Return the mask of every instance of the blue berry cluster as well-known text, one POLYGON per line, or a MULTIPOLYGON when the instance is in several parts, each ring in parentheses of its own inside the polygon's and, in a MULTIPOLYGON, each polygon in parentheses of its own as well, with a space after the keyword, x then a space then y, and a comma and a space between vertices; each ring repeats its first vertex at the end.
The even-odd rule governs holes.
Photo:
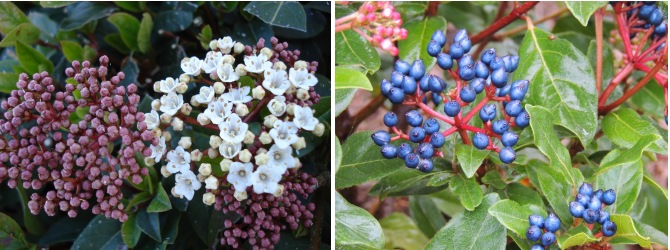
POLYGON ((602 225, 601 230, 604 236, 610 237, 616 233, 617 227, 615 223, 611 221, 609 213, 603 210, 605 206, 614 204, 616 197, 615 191, 611 189, 604 191, 600 189, 594 192, 593 187, 588 183, 583 183, 580 187, 578 193, 575 198, 575 201, 570 202, 569 209, 573 217, 577 218, 581 218, 588 224, 598 223, 602 225))
MULTIPOLYGON (((634 28, 645 29, 653 28, 652 40, 657 37, 664 37, 667 31, 667 23, 662 10, 656 5, 656 1, 644 1, 643 4, 638 7, 633 8, 627 11, 627 15, 629 18, 635 15, 643 22, 633 27, 634 28)), ((636 36, 636 32, 631 32, 630 36, 631 39, 636 36)), ((637 2, 626 2, 629 4, 637 4, 637 2)))
POLYGON ((540 240, 540 244, 536 244, 531 247, 531 250, 543 250, 544 248, 553 244, 556 242, 556 238, 555 233, 560 227, 560 221, 554 213, 550 213, 546 219, 539 215, 533 214, 529 216, 529 226, 526 232, 527 239, 534 242, 540 240))

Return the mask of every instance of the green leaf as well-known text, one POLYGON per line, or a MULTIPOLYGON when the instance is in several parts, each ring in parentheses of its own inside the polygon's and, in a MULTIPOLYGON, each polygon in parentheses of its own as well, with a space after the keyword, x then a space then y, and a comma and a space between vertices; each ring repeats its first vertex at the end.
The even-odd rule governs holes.
POLYGON ((147 209, 147 212, 153 213, 156 212, 163 212, 168 210, 172 208, 169 198, 161 182, 157 186, 157 190, 155 198, 152 200, 147 209))
POLYGON ((341 164, 343 156, 342 153, 342 147, 341 145, 338 137, 335 137, 335 173, 337 173, 341 164))
POLYGON ((273 2, 250 2, 243 10, 257 17, 270 25, 275 26, 299 30, 300 31, 306 31, 306 15, 303 7, 299 2, 285 1, 277 1, 273 2))
POLYGON ((155 17, 156 22, 154 24, 156 30, 162 30, 170 32, 179 32, 184 30, 190 27, 194 19, 192 11, 178 10, 166 10, 158 13, 155 17))
POLYGON ((61 46, 63 53, 68 61, 71 62, 76 60, 81 61, 85 59, 83 55, 84 51, 83 47, 76 42, 63 40, 62 42, 61 40, 61 46))
POLYGON ((345 111, 353 99, 355 95, 357 89, 353 88, 349 88, 351 89, 335 89, 335 99, 336 103, 335 108, 336 110, 335 115, 336 117, 340 115, 341 113, 345 111))
POLYGON ((153 26, 153 21, 151 15, 148 13, 143 13, 143 17, 138 30, 137 37, 137 43, 139 51, 146 54, 151 46, 151 33, 153 26))
POLYGON ((146 211, 148 210, 140 209, 137 214, 137 223, 139 227, 143 232, 156 241, 161 242, 160 224, 159 223, 158 213, 151 213, 146 211))
MULTIPOLYGON (((453 194, 449 189, 445 189, 439 192, 431 194, 429 196, 437 207, 439 211, 445 214, 450 217, 453 217, 466 209, 461 205, 457 195, 453 194)), ((435 231, 439 230, 439 228, 436 228, 435 231)), ((418 224, 421 226, 421 223, 418 224)))
POLYGON ((124 245, 121 230, 121 224, 118 220, 112 219, 106 219, 104 215, 98 215, 93 218, 84 230, 74 242, 71 248, 74 249, 117 249, 124 245))
MULTIPOLYGON (((631 148, 646 135, 659 135, 658 131, 649 121, 642 119, 636 111, 626 108, 620 108, 615 111, 608 113, 603 119, 601 124, 603 132, 613 143, 624 148, 631 148)), ((667 154, 667 142, 663 140, 660 136, 659 139, 649 146, 649 150, 650 150, 656 153, 667 154)))
POLYGON ((642 152, 653 143, 662 138, 659 134, 649 134, 641 137, 637 143, 627 150, 624 151, 617 155, 613 155, 614 158, 605 162, 601 162, 601 164, 598 170, 598 174, 604 172, 615 166, 636 162, 640 160, 642 155, 642 152))
POLYGON ((3 213, 0 213, 0 247, 4 249, 28 249, 30 246, 30 244, 25 238, 24 232, 14 219, 3 213))
POLYGON ((210 49, 209 44, 212 39, 212 30, 210 26, 211 25, 205 25, 202 29, 200 34, 198 36, 199 41, 200 39, 201 46, 205 49, 210 49))
POLYGON ((502 225, 492 216, 488 212, 489 208, 495 204, 498 200, 497 194, 492 193, 485 196, 479 207, 473 211, 465 211, 452 218, 447 225, 440 230, 431 240, 426 247, 427 250, 438 249, 505 249, 507 229, 502 225))
POLYGON ((0 42, 0 47, 4 47, 15 46, 16 41, 20 41, 26 44, 33 44, 39 39, 40 31, 37 27, 30 23, 22 23, 17 26, 6 35, 0 42))
POLYGON ((388 196, 402 196, 428 194, 437 192, 445 188, 448 182, 446 181, 453 175, 449 172, 441 171, 433 171, 429 173, 424 173, 415 169, 403 168, 394 172, 379 180, 369 191, 369 195, 375 196, 379 196, 383 199, 388 196), (435 185, 430 185, 434 183, 438 183, 435 185))
POLYGON ((518 236, 522 237, 526 235, 526 231, 528 228, 528 216, 532 214, 531 209, 527 206, 522 206, 515 202, 511 200, 502 200, 496 203, 488 209, 488 213, 494 217, 503 225, 512 232, 516 233, 518 236))
MULTIPOLYGON (((543 195, 552 206, 556 214, 565 224, 572 223, 573 218, 569 211, 569 202, 575 199, 572 191, 576 190, 570 183, 563 174, 559 172, 556 168, 550 167, 538 161, 535 161, 530 164, 528 168, 536 174, 535 181, 531 175, 531 179, 535 185, 539 188, 543 195)), ((580 184, 585 180, 577 168, 571 170, 576 182, 580 184)))
POLYGON ((668 246, 668 237, 666 234, 651 226, 640 222, 636 220, 633 220, 633 223, 640 234, 640 235, 647 236, 650 238, 651 242, 655 243, 660 244, 666 247, 668 246))
MULTIPOLYGON (((603 83, 609 83, 613 77, 615 72, 614 71, 614 58, 612 50, 609 46, 605 45, 603 46, 602 65, 603 65, 602 80, 603 83)), ((591 40, 588 47, 587 56, 590 62, 593 69, 595 69, 597 53, 596 40, 591 40)), ((600 91, 603 91, 607 88, 607 84, 602 84, 600 91)), ((610 95, 610 99, 616 97, 614 93, 610 95)), ((620 98, 621 93, 617 94, 620 98)), ((622 91, 619 89, 615 91, 622 91)))
POLYGON ((527 31, 519 50, 520 61, 518 69, 514 72, 514 79, 526 79, 530 81, 530 86, 527 98, 528 103, 548 108, 554 118, 550 119, 557 125, 561 125, 569 130, 579 138, 583 145, 587 145, 595 134, 597 127, 597 94, 595 88, 594 74, 587 57, 567 40, 559 39, 550 40, 551 34, 538 28, 527 31))
POLYGON ((20 62, 22 66, 27 72, 30 75, 44 71, 52 73, 54 67, 52 62, 47 59, 44 55, 35 49, 29 46, 24 43, 16 41, 16 52, 18 56, 20 62))
POLYGON ((41 1, 39 2, 42 7, 49 8, 58 8, 66 6, 71 4, 75 2, 76 1, 41 1))
POLYGON ((481 165, 484 160, 488 154, 488 150, 481 150, 477 149, 473 146, 460 143, 456 145, 456 156, 463 172, 467 178, 472 178, 481 165))
POLYGON ((128 220, 122 223, 121 229, 123 242, 130 248, 134 248, 137 244, 140 238, 142 232, 137 223, 136 218, 136 213, 129 213, 128 216, 128 220))
POLYGON ((142 11, 142 9, 140 5, 140 2, 128 1, 114 1, 115 4, 121 8, 128 11, 133 12, 138 12, 142 11))
POLYGON ((637 109, 644 111, 646 115, 650 115, 659 118, 663 118, 665 103, 664 91, 662 87, 653 80, 647 84, 631 97, 627 103, 637 109))
POLYGON ((497 189, 504 189, 507 185, 507 183, 503 180, 498 171, 494 169, 486 173, 481 179, 482 183, 487 184, 497 189))
MULTIPOLYGON (((612 214, 627 214, 633 206, 640 192, 643 179, 643 163, 639 160, 635 162, 627 164, 617 165, 605 171, 599 172, 591 178, 595 178, 595 188, 606 190, 609 189, 613 189, 616 194, 616 199, 615 203, 605 208, 607 210, 612 214)), ((601 161, 606 164, 622 152, 620 149, 614 149, 601 161)))
POLYGON ((179 227, 179 223, 181 218, 182 213, 177 210, 169 210, 167 217, 167 221, 162 223, 162 227, 161 232, 163 233, 162 238, 163 238, 163 242, 167 242, 169 244, 174 244, 178 231, 179 227))
POLYGON ((138 34, 140 27, 140 22, 133 16, 129 14, 125 13, 115 13, 106 19, 115 26, 118 30, 122 40, 126 46, 132 50, 138 50, 138 34))
POLYGON ((467 178, 462 175, 458 175, 453 177, 450 182, 450 187, 452 192, 458 195, 462 205, 469 211, 472 211, 479 206, 483 198, 483 194, 481 189, 477 181, 473 178, 467 178))
POLYGON ((8 72, 0 72, 0 93, 6 93, 8 94, 13 90, 19 89, 16 86, 16 82, 18 81, 19 75, 18 73, 8 72))
POLYGON ((519 183, 510 183, 504 191, 503 189, 503 194, 509 199, 518 203, 521 205, 527 205, 531 204, 539 206, 543 206, 544 204, 541 196, 535 191, 519 183))
POLYGON ((133 210, 131 209, 139 204, 140 204, 150 200, 153 196, 147 192, 142 192, 133 196, 133 197, 128 203, 126 207, 126 211, 129 212, 133 210))
POLYGON ((423 249, 428 241, 427 237, 421 233, 416 224, 406 215, 402 213, 396 212, 387 216, 379 221, 384 233, 385 242, 384 249, 404 249, 408 250, 415 249, 423 249))
POLYGON ((335 223, 336 221, 335 229, 336 235, 335 239, 336 249, 381 249, 384 245, 384 235, 381 226, 377 220, 365 210, 349 203, 338 192, 335 195, 336 214, 335 223))
POLYGON ((79 2, 74 4, 67 7, 69 11, 67 17, 63 19, 60 25, 60 29, 66 31, 74 30, 78 29, 91 22, 108 16, 118 9, 117 8, 108 4, 101 3, 83 2, 79 2))
POLYGON ((0 33, 5 35, 8 34, 18 26, 23 23, 28 23, 30 22, 26 15, 14 4, 8 1, 4 2, 0 2, 0 33))
POLYGON ((54 218, 52 219, 57 220, 54 224, 50 225, 46 233, 45 232, 36 244, 43 245, 55 245, 58 243, 69 242, 73 242, 81 233, 87 225, 92 218, 92 216, 88 216, 84 214, 81 214, 74 218, 70 218, 69 216, 63 216, 59 219, 54 218))
POLYGON ((88 45, 85 45, 84 47, 83 56, 84 60, 88 60, 91 61, 96 59, 97 57, 97 51, 88 45))
POLYGON ((557 243, 561 249, 566 249, 570 247, 576 246, 580 246, 585 244, 597 241, 597 239, 592 235, 591 231, 583 224, 571 229, 566 233, 557 238, 557 243))
POLYGON ((652 179, 651 178, 647 176, 643 176, 643 181, 653 187, 658 190, 665 196, 666 200, 668 199, 668 195, 667 190, 663 187, 662 187, 652 179))
POLYGON ((354 88, 364 89, 372 92, 373 88, 369 80, 366 75, 356 70, 342 66, 335 66, 335 89, 354 88))
POLYGON ((372 74, 379 70, 381 64, 378 52, 374 48, 368 41, 359 34, 351 30, 347 30, 342 32, 336 32, 335 37, 336 65, 341 66, 354 66, 360 68, 365 69, 367 74, 372 74))
POLYGON ((21 206, 22 207, 23 223, 29 233, 36 235, 40 235, 44 233, 45 229, 43 224, 37 216, 33 215, 28 207, 29 197, 25 188, 23 188, 22 184, 23 183, 19 182, 15 189, 18 193, 21 206))
POLYGON ((612 237, 611 243, 634 243, 639 245, 644 248, 650 248, 651 246, 650 237, 645 236, 641 235, 630 216, 622 214, 611 214, 609 219, 617 225, 617 232, 612 237))
POLYGON ((383 158, 380 152, 380 147, 375 144, 371 138, 372 132, 362 132, 351 135, 343 145, 342 149, 344 157, 342 161, 341 165, 336 174, 336 189, 340 189, 363 183, 368 181, 377 179, 385 176, 404 167, 403 161, 399 159, 389 159, 383 158))
POLYGON ((416 195, 418 196, 409 196, 409 208, 410 214, 418 226, 425 236, 432 238, 438 230, 446 224, 446 220, 441 215, 440 211, 433 200, 427 196, 416 195))
POLYGON ((606 5, 607 1, 582 2, 581 2, 565 1, 566 5, 573 15, 583 26, 587 26, 589 20, 592 15, 600 8, 606 5))
POLYGON ((407 22, 403 24, 403 27, 407 29, 409 36, 405 39, 398 42, 399 55, 400 59, 410 63, 410 64, 419 59, 422 59, 427 72, 433 67, 436 62, 436 59, 428 54, 426 49, 431 40, 433 33, 437 30, 441 30, 446 32, 447 22, 442 16, 435 16, 433 17, 428 17, 424 19, 418 19, 407 22))

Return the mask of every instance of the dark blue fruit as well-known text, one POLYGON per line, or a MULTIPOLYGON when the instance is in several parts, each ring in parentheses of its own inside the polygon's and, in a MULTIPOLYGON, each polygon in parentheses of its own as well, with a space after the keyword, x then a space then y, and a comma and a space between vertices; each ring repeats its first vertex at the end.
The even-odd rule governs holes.
POLYGON ((430 144, 435 148, 439 148, 443 146, 445 142, 445 138, 443 134, 439 133, 433 133, 430 138, 430 144))
POLYGON ((462 101, 468 103, 473 102, 476 98, 476 93, 474 89, 468 85, 467 85, 463 87, 460 92, 460 97, 462 101))
POLYGON ((580 187, 578 191, 578 193, 588 196, 591 196, 593 193, 593 187, 588 183, 583 183, 580 187))
POLYGON ((497 120, 493 122, 492 127, 493 132, 497 134, 501 135, 509 130, 509 123, 505 120, 500 119, 502 120, 497 120))
POLYGON ((421 159, 417 167, 420 171, 427 173, 432 171, 433 167, 433 163, 432 160, 428 159, 421 159))
POLYGON ((608 190, 604 192, 601 199, 602 203, 606 204, 607 205, 613 205, 616 200, 616 195, 614 191, 615 190, 609 189, 608 190))
POLYGON ((396 87, 400 88, 402 85, 403 81, 406 76, 400 72, 398 71, 393 71, 391 74, 391 83, 392 83, 394 87, 396 87))
POLYGON ((530 115, 524 110, 516 116, 515 121, 515 125, 520 128, 524 128, 528 126, 529 124, 530 119, 530 115))
POLYGON ((470 54, 465 54, 458 60, 458 64, 459 68, 462 68, 468 65, 473 66, 474 66, 474 62, 470 54))
POLYGON ((489 144, 489 139, 487 135, 480 133, 477 132, 473 137, 472 141, 474 146, 478 149, 482 150, 487 148, 487 147, 489 144))
POLYGON ((501 68, 504 68, 504 61, 499 57, 494 57, 491 61, 489 65, 489 68, 492 70, 490 71, 494 71, 501 68))
POLYGON ((502 58, 507 72, 511 72, 515 71, 518 67, 519 60, 519 56, 515 56, 509 55, 502 58))
POLYGON ((490 121, 496 117, 496 108, 495 104, 490 104, 487 104, 483 107, 482 108, 479 113, 481 120, 484 122, 490 121))
POLYGON ((411 153, 407 155, 404 160, 405 160, 405 165, 410 168, 416 168, 419 164, 420 158, 416 155, 413 153, 411 153))
POLYGON ((469 85, 474 89, 477 94, 481 93, 484 89, 486 85, 485 79, 483 78, 476 78, 471 81, 470 81, 469 85))
POLYGON ((404 93, 409 95, 417 93, 416 92, 417 88, 417 84, 413 77, 405 76, 402 82, 402 88, 404 93))
POLYGON ((402 159, 405 159, 406 156, 413 152, 413 150, 412 146, 407 143, 401 143, 397 148, 397 156, 402 159))
POLYGON ((406 120, 409 125, 413 127, 420 127, 423 122, 423 117, 418 110, 410 110, 410 111, 406 113, 406 120))
POLYGON ((447 40, 446 36, 444 32, 440 30, 436 30, 433 34, 431 38, 433 40, 437 42, 440 46, 441 47, 445 45, 447 40))
POLYGON ((551 245, 556 242, 556 238, 553 232, 547 232, 542 235, 542 240, 541 238, 542 245, 547 246, 551 245))
POLYGON ((515 132, 511 131, 507 131, 503 133, 501 137, 501 143, 506 147, 511 147, 515 146, 519 139, 519 137, 515 132))
POLYGON ((439 53, 437 56, 437 63, 440 68, 444 70, 446 70, 451 69, 453 65, 453 61, 450 55, 445 53, 439 53))
POLYGON ((532 241, 536 241, 540 239, 542 232, 542 231, 539 227, 535 226, 531 226, 527 229, 526 234, 526 236, 528 240, 532 241))
POLYGON ((430 135, 440 130, 440 125, 437 119, 433 117, 430 118, 428 118, 424 124, 423 127, 426 133, 430 135))
POLYGON ((489 65, 492 60, 496 57, 496 51, 494 48, 490 48, 482 53, 480 58, 480 62, 481 61, 487 65, 489 65))
POLYGON ((395 62, 394 66, 395 71, 397 71, 404 75, 407 75, 409 72, 411 65, 407 62, 399 59, 395 62))
POLYGON ((396 125, 398 122, 398 116, 393 112, 387 112, 384 116, 383 120, 385 125, 388 127, 392 127, 396 125))
MULTIPOLYGON (((516 158, 516 154, 514 150, 512 148, 508 147, 505 147, 500 150, 500 159, 503 163, 508 164, 512 163, 515 159, 516 158)), ((545 221, 545 225, 546 227, 546 223, 545 221)))
POLYGON ((388 94, 390 90, 393 86, 391 82, 390 82, 385 79, 383 79, 380 84, 380 89, 383 96, 388 96, 388 94))
POLYGON ((421 59, 417 59, 419 60, 414 61, 409 71, 409 75, 415 79, 417 81, 418 81, 424 76, 425 72, 425 67, 421 59))
POLYGON ((570 212, 573 217, 580 218, 582 217, 585 210, 585 208, 580 202, 572 201, 571 203, 570 201, 569 208, 570 212))
POLYGON ((416 127, 412 129, 411 128, 409 135, 410 142, 411 141, 415 143, 418 143, 423 141, 426 135, 424 129, 421 127, 416 127))
POLYGON ((462 46, 458 43, 452 43, 450 47, 449 54, 450 55, 452 59, 459 59, 463 56, 464 52, 464 50, 462 46))
POLYGON ((423 159, 427 159, 432 157, 434 153, 434 150, 431 144, 429 143, 423 142, 425 143, 421 143, 417 148, 416 153, 419 157, 423 159))
POLYGON ((446 84, 440 77, 432 75, 431 74, 428 80, 428 86, 430 90, 431 91, 437 93, 441 92, 445 89, 446 85, 446 84))
POLYGON ((489 70, 487 66, 487 65, 480 61, 475 63, 475 74, 477 78, 481 78, 486 79, 489 75, 489 70))
POLYGON ((465 65, 464 67, 460 68, 459 69, 459 76, 462 80, 469 81, 475 78, 476 74, 476 72, 474 66, 475 65, 465 65))
POLYGON ((508 115, 514 117, 518 116, 523 110, 521 103, 519 100, 512 100, 514 101, 510 101, 505 107, 505 110, 508 115))
POLYGON ((602 226, 602 232, 604 236, 609 237, 613 236, 616 232, 617 231, 617 227, 615 223, 611 221, 606 221, 602 226))
POLYGON ((405 97, 405 94, 403 90, 399 88, 393 87, 389 89, 389 91, 387 96, 390 101, 395 104, 399 104, 403 102, 405 97))
POLYGON ((578 193, 575 198, 575 201, 580 203, 581 204, 586 208, 588 208, 588 205, 591 199, 590 196, 587 196, 583 194, 580 194, 578 193))
POLYGON ((507 83, 508 78, 508 74, 505 70, 504 68, 500 68, 496 70, 494 70, 491 74, 491 83, 495 86, 499 88, 505 87, 507 83))
POLYGON ((602 225, 606 222, 610 220, 610 215, 607 211, 601 210, 600 209, 599 214, 598 223, 602 225))
POLYGON ((380 146, 382 146, 390 142, 390 136, 388 132, 383 130, 378 130, 380 131, 374 132, 371 136, 371 137, 374 143, 380 146))
POLYGON ((419 86, 420 90, 426 92, 430 91, 429 82, 430 76, 428 75, 424 75, 419 82, 419 86))
POLYGON ((598 218, 599 214, 597 211, 589 209, 586 209, 584 212, 582 217, 587 224, 592 224, 596 222, 598 218))
POLYGON ((537 226, 540 228, 544 228, 544 219, 542 216, 533 214, 534 215, 530 215, 528 219, 529 221, 529 225, 532 226, 537 226))
POLYGON ((387 143, 381 147, 381 153, 384 158, 391 159, 395 158, 397 155, 397 150, 395 146, 389 143, 387 143))
POLYGON ((553 213, 550 213, 545 220, 544 225, 548 232, 556 232, 560 227, 560 221, 557 216, 553 213))
POLYGON ((460 111, 461 108, 459 103, 457 101, 453 100, 452 100, 444 104, 444 110, 445 114, 451 117, 453 117, 457 116, 460 111))
POLYGON ((442 48, 437 41, 433 40, 429 42, 429 43, 427 46, 427 53, 431 56, 435 57, 441 52, 442 48))

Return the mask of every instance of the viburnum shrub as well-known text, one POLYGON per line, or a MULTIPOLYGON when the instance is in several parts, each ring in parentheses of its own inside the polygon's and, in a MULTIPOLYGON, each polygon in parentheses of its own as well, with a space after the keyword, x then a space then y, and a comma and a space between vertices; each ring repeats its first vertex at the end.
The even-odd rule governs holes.
MULTIPOLYGON (((468 3, 464 2, 392 3, 408 33, 406 39, 396 41, 397 55, 374 49, 376 44, 345 29, 336 34, 336 173, 336 248, 369 249, 613 249, 623 243, 631 247, 667 249, 667 205, 667 195, 667 109, 667 2, 529 2, 468 3)), ((370 2, 347 2, 336 6, 336 22, 358 15, 370 2)))

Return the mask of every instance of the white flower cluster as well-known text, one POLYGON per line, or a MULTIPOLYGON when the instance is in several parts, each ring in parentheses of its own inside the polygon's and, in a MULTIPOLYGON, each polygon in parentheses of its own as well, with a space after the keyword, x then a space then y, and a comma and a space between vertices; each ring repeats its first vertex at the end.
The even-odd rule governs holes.
MULTIPOLYGON (((163 94, 160 100, 152 102, 152 111, 145 114, 147 126, 160 136, 159 146, 151 146, 152 153, 146 163, 160 162, 167 149, 166 142, 171 140, 172 135, 165 128, 171 126, 173 131, 182 131, 186 122, 213 130, 218 128, 220 134, 211 136, 206 154, 209 159, 220 159, 221 172, 213 171, 210 163, 200 163, 197 176, 192 170, 192 165, 196 165, 205 153, 198 150, 188 151, 192 145, 190 137, 181 137, 177 147, 167 152, 166 163, 160 171, 165 177, 175 174, 176 186, 171 190, 174 196, 191 200, 204 181, 206 189, 214 191, 220 188, 219 182, 225 180, 235 188, 235 199, 242 200, 247 198, 247 188, 252 187, 253 192, 281 195, 285 189, 280 183, 284 173, 289 169, 301 166, 299 159, 293 156, 293 150, 297 151, 307 146, 304 137, 299 137, 299 131, 309 131, 320 137, 326 128, 314 116, 311 107, 302 107, 286 101, 285 94, 294 94, 300 101, 309 99, 309 89, 318 82, 314 74, 308 71, 306 62, 297 60, 288 71, 282 61, 270 62, 275 52, 266 48, 244 56, 244 62, 234 66, 236 55, 245 52, 245 46, 227 37, 209 42, 211 49, 202 60, 196 57, 184 58, 180 63, 184 73, 178 79, 168 78, 155 83, 154 90, 163 94), (245 122, 249 115, 259 114, 258 109, 268 108, 269 114, 261 120, 265 128, 257 135, 249 130, 249 124, 245 122), (191 82, 209 85, 200 87, 198 92, 185 105, 183 95, 191 82), (240 78, 247 76, 260 84, 252 90, 249 86, 241 86, 240 78), (202 107, 195 120, 189 116, 193 107, 202 107), (254 154, 247 148, 256 143, 254 154), (272 94, 266 97, 266 90, 272 94), (257 111, 252 114, 249 108, 257 111)), ((203 198, 204 203, 211 205, 215 200, 214 192, 206 192, 203 198)))

